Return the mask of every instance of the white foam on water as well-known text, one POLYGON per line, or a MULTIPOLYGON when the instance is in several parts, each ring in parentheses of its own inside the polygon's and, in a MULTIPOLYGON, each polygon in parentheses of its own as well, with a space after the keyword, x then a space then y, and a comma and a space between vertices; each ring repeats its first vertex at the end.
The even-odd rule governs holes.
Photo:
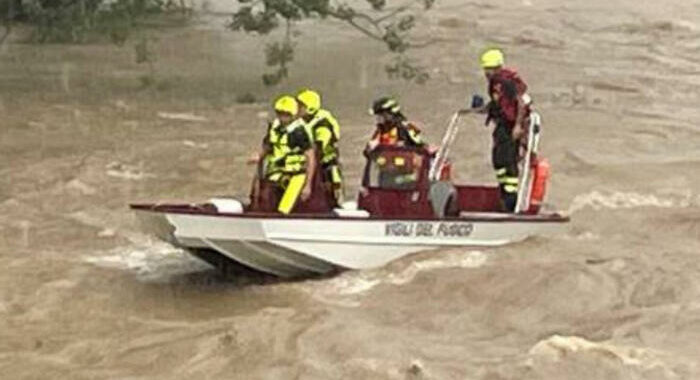
POLYGON ((118 247, 101 254, 93 255, 84 257, 84 261, 100 267, 127 271, 132 272, 141 280, 148 281, 164 281, 173 276, 208 269, 208 265, 191 256, 184 251, 167 243, 147 238, 142 238, 139 243, 128 246, 118 247))
POLYGON ((599 240, 600 240, 600 235, 588 231, 583 233, 576 236, 576 240, 588 241, 599 240))
POLYGON ((162 119, 183 121, 203 123, 204 122, 210 121, 205 117, 193 114, 194 113, 181 113, 161 112, 157 112, 157 116, 162 119))
POLYGON ((97 234, 98 237, 103 238, 109 238, 117 236, 123 237, 136 246, 149 246, 152 244, 163 243, 161 241, 143 233, 120 229, 114 225, 114 223, 110 221, 102 215, 96 212, 78 211, 66 215, 66 217, 77 222, 100 230, 97 234))
POLYGON ((209 146, 209 144, 205 143, 197 143, 193 141, 189 140, 184 140, 183 143, 183 145, 191 148, 200 149, 207 149, 209 146))
POLYGON ((74 179, 65 184, 65 188, 76 191, 84 195, 93 195, 97 193, 97 190, 93 187, 88 185, 78 179, 74 179))
POLYGON ((77 211, 67 215, 68 218, 75 221, 85 225, 97 228, 104 228, 106 223, 104 219, 97 217, 93 214, 85 211, 77 211))
POLYGON ((529 366, 535 366, 536 361, 558 362, 575 359, 577 355, 586 354, 595 354, 607 360, 619 362, 626 366, 637 367, 645 370, 662 369, 670 377, 675 378, 675 375, 660 358, 662 354, 649 349, 621 346, 600 342, 593 342, 579 336, 568 336, 554 335, 540 341, 531 348, 528 353, 529 357, 525 364, 529 366))
POLYGON ((580 232, 572 231, 568 233, 552 236, 551 239, 559 240, 574 241, 599 241, 602 237, 598 234, 594 233, 590 231, 584 231, 580 232))
POLYGON ((403 285, 410 283, 420 272, 458 268, 479 268, 487 263, 487 255, 480 251, 467 251, 467 252, 447 254, 440 258, 435 258, 413 262, 398 273, 388 273, 384 270, 348 272, 334 278, 320 282, 309 282, 313 286, 304 288, 322 301, 345 306, 354 307, 360 306, 360 302, 344 299, 337 299, 336 296, 359 296, 382 284, 403 285))
POLYGON ((101 238, 108 238, 116 236, 116 231, 113 229, 109 228, 105 228, 99 232, 97 236, 101 238))
POLYGON ((165 281, 172 276, 203 270, 210 268, 207 264, 192 256, 183 250, 143 233, 119 229, 111 225, 109 221, 93 213, 79 211, 67 215, 67 217, 80 223, 100 229, 97 236, 102 238, 120 236, 128 241, 127 245, 104 251, 84 257, 84 261, 100 267, 127 271, 135 273, 138 278, 145 281, 165 281))
POLYGON ((139 166, 133 165, 124 164, 117 162, 112 162, 106 165, 106 174, 111 177, 118 178, 126 180, 130 180, 139 181, 148 178, 155 178, 155 174, 147 173, 143 170, 141 163, 139 166))
POLYGON ((689 207, 693 205, 693 196, 691 192, 676 193, 672 194, 667 192, 663 195, 643 194, 634 192, 600 191, 597 190, 586 194, 581 194, 575 197, 568 211, 570 214, 589 207, 595 210, 612 209, 628 209, 644 207, 673 208, 689 207))
POLYGON ((359 271, 353 271, 351 272, 346 272, 326 280, 304 282, 294 286, 301 291, 309 295, 316 300, 323 303, 336 306, 348 308, 354 308, 362 306, 358 297, 380 284, 381 280, 370 274, 359 271))
POLYGON ((381 280, 377 278, 367 278, 367 276, 356 276, 352 277, 348 277, 340 278, 335 282, 333 287, 338 294, 347 295, 361 294, 370 290, 381 283, 381 280))
POLYGON ((145 178, 152 178, 156 175, 146 173, 136 170, 127 169, 125 170, 107 170, 106 173, 108 176, 121 179, 139 181, 145 178))
POLYGON ((462 268, 478 268, 484 265, 487 260, 487 255, 480 251, 470 251, 463 255, 450 255, 445 258, 424 260, 411 263, 406 269, 396 274, 392 274, 387 278, 386 282, 397 285, 401 285, 409 283, 420 273, 424 271, 430 271, 439 269, 462 268))

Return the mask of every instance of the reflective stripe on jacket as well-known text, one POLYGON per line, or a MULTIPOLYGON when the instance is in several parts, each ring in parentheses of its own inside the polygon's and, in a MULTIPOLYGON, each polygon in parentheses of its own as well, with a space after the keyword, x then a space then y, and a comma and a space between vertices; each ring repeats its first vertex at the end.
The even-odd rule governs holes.
POLYGON ((277 181, 283 174, 294 174, 303 173, 306 169, 306 159, 305 152, 312 147, 311 143, 312 139, 308 126, 300 119, 295 120, 286 126, 282 126, 277 118, 269 126, 264 142, 268 147, 269 153, 266 159, 267 168, 266 173, 266 178, 277 181))

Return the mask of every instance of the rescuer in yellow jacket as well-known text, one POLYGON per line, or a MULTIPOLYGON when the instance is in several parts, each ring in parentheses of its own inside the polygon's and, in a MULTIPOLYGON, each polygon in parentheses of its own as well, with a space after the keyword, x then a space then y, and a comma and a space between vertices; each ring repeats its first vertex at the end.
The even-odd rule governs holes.
POLYGON ((310 89, 304 89, 297 94, 297 100, 299 104, 299 116, 307 125, 313 137, 313 140, 318 150, 320 163, 323 169, 324 178, 324 182, 329 183, 333 191, 336 203, 339 204, 343 202, 343 185, 341 167, 339 159, 339 153, 338 144, 340 136, 340 127, 338 122, 332 114, 327 110, 322 108, 321 97, 318 93, 310 89))
POLYGON ((313 140, 310 130, 302 119, 297 118, 298 110, 298 104, 295 98, 286 94, 276 100, 274 106, 276 117, 268 126, 267 132, 262 143, 262 153, 252 159, 252 163, 262 158, 262 173, 266 180, 274 182, 284 191, 278 206, 278 211, 284 214, 291 213, 299 200, 306 200, 311 196, 312 190, 313 176, 317 165, 313 147, 313 140))

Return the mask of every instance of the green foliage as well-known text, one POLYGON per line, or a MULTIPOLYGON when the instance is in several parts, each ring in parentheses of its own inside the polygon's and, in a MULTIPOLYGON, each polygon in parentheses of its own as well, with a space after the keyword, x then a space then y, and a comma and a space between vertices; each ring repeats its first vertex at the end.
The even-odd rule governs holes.
POLYGON ((411 37, 411 32, 417 24, 416 12, 423 12, 432 8, 436 0, 413 0, 403 1, 398 5, 390 5, 388 0, 365 0, 370 9, 324 0, 238 0, 241 7, 232 17, 229 28, 236 31, 266 35, 280 27, 282 22, 286 23, 287 31, 283 42, 268 44, 265 50, 267 66, 273 68, 272 72, 263 75, 263 82, 267 85, 275 85, 288 76, 290 62, 294 59, 294 46, 290 30, 294 23, 307 18, 331 18, 342 21, 369 37, 383 43, 389 51, 397 54, 395 61, 387 67, 387 72, 391 78, 399 78, 423 83, 430 77, 423 68, 416 66, 405 55, 409 49, 426 44, 417 44, 411 37))
POLYGON ((28 2, 25 7, 29 21, 36 26, 34 39, 40 42, 52 42, 56 41, 81 42, 84 32, 89 29, 94 25, 98 10, 99 0, 72 1, 68 0, 54 0, 52 1, 38 1, 28 2))
POLYGON ((248 6, 243 6, 238 12, 233 15, 233 19, 229 25, 230 28, 236 30, 243 30, 247 32, 255 32, 261 34, 267 34, 278 26, 278 19, 273 11, 254 12, 252 7, 248 6))
POLYGON ((391 79, 401 79, 409 81, 413 81, 419 84, 423 84, 429 80, 430 76, 425 67, 423 67, 413 62, 403 55, 398 55, 391 64, 386 64, 385 69, 391 79))
POLYGON ((4 31, 0 36, 0 44, 3 44, 5 40, 10 34, 12 30, 12 25, 14 21, 22 16, 22 5, 21 0, 0 0, 0 25, 3 25, 4 31))
POLYGON ((14 19, 21 15, 22 11, 22 5, 21 0, 0 0, 0 21, 3 22, 14 19))
POLYGON ((367 0, 370 4, 374 10, 383 10, 386 5, 386 0, 367 0))
POLYGON ((92 35, 106 35, 115 43, 120 45, 124 43, 140 22, 150 17, 172 9, 172 2, 161 0, 26 0, 22 3, 24 15, 28 23, 34 27, 33 40, 42 43, 77 43, 86 42, 92 35))
POLYGON ((277 84, 288 75, 288 64, 294 59, 294 49, 292 44, 289 39, 288 39, 281 43, 279 42, 268 44, 265 51, 266 55, 266 64, 272 67, 276 67, 276 71, 264 74, 262 78, 264 84, 268 86, 277 84))

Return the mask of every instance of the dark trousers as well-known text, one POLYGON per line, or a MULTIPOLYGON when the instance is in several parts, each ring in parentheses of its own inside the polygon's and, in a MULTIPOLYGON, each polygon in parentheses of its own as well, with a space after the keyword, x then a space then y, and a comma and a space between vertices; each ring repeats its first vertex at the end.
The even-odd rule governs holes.
POLYGON ((517 201, 519 175, 518 160, 518 144, 512 137, 511 129, 505 121, 499 120, 496 127, 493 132, 492 162, 499 185, 501 198, 504 209, 509 212, 514 212, 517 201))

